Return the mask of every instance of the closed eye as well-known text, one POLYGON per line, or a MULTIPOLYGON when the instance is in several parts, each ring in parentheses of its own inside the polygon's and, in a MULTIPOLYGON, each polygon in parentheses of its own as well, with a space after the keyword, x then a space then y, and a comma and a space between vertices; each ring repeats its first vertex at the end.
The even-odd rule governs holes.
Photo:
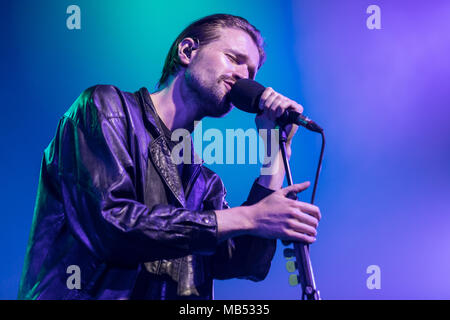
MULTIPOLYGON (((245 55, 240 54, 236 54, 232 53, 232 54, 225 52, 225 54, 229 60, 236 64, 240 65, 249 61, 249 58, 245 55)), ((248 65, 248 63, 247 62, 247 67, 249 74, 249 78, 252 79, 254 78, 255 74, 255 68, 248 65)))
POLYGON ((227 54, 226 54, 229 59, 235 63, 238 63, 237 57, 236 59, 234 56, 227 54))

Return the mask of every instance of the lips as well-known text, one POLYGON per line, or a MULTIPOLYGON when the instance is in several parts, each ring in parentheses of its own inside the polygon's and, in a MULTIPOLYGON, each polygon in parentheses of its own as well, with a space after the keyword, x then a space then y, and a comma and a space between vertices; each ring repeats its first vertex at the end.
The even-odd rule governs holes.
POLYGON ((224 79, 224 82, 226 86, 228 89, 228 90, 232 90, 231 89, 234 84, 234 82, 230 81, 225 81, 224 79))

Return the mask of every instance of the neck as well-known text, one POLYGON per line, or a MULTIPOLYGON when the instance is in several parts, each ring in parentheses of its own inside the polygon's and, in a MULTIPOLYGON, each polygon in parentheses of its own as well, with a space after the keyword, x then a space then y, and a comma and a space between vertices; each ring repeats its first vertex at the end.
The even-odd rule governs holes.
POLYGON ((153 103, 159 116, 166 126, 171 130, 182 128, 186 129, 192 133, 194 129, 194 121, 199 121, 205 116, 201 110, 200 106, 195 100, 187 87, 181 74, 179 74, 173 78, 169 85, 165 87, 161 90, 150 95, 153 103))

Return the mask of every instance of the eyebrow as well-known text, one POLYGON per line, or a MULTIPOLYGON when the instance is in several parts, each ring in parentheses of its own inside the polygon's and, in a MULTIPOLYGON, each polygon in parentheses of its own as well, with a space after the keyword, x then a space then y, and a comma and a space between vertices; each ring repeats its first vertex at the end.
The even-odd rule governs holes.
POLYGON ((226 49, 226 51, 230 52, 241 60, 245 61, 247 64, 249 68, 249 75, 251 79, 253 79, 255 75, 256 69, 256 67, 250 64, 249 63, 250 60, 248 56, 232 49, 226 49))

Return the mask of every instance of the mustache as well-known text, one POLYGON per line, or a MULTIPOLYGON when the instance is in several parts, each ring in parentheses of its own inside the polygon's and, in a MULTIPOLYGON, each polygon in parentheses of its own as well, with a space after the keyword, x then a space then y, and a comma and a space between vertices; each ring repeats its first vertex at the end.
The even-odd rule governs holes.
POLYGON ((222 75, 224 76, 220 76, 219 79, 220 80, 224 81, 225 82, 231 82, 233 84, 238 80, 233 77, 222 75))

